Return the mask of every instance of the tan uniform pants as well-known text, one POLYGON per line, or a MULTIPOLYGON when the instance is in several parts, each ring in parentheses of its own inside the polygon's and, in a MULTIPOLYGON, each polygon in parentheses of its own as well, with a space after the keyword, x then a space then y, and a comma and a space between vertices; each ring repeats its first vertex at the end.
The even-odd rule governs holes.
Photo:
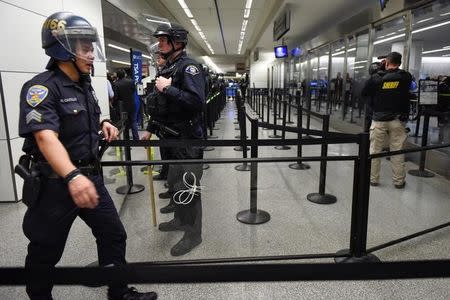
MULTIPOLYGON (((381 152, 384 144, 388 139, 390 151, 394 151, 401 150, 407 137, 404 124, 398 120, 391 121, 372 121, 370 129, 370 154, 375 154, 381 152)), ((406 174, 405 169, 404 154, 391 156, 391 162, 394 184, 398 185, 404 183, 406 174)), ((372 159, 371 168, 371 182, 378 183, 380 175, 380 158, 376 159, 372 159)))

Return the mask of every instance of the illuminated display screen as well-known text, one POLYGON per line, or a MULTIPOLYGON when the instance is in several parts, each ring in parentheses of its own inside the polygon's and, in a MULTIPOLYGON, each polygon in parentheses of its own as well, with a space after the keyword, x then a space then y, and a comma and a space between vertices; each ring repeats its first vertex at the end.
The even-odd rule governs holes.
POLYGON ((279 47, 274 47, 275 56, 276 58, 280 58, 287 57, 288 55, 288 53, 287 46, 277 46, 279 47))

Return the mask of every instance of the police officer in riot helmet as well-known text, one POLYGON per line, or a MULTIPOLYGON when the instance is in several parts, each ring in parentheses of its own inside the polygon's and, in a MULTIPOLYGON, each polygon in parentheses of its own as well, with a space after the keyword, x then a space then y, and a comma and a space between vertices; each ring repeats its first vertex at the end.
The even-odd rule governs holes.
MULTIPOLYGON (((402 55, 397 52, 391 52, 385 58, 385 64, 381 63, 378 68, 374 68, 373 74, 366 83, 362 91, 363 96, 369 97, 369 105, 372 111, 372 120, 370 128, 370 153, 372 154, 381 152, 386 139, 388 139, 390 151, 394 151, 401 150, 406 139, 405 121, 408 119, 410 95, 409 91, 412 83, 412 75, 408 72, 400 69, 402 55)), ((393 155, 391 159, 394 186, 400 189, 405 187, 405 180, 406 174, 405 170, 404 155, 393 155)), ((380 170, 380 159, 373 159, 371 169, 371 185, 375 186, 379 185, 380 170)))
MULTIPOLYGON (((157 27, 154 36, 158 38, 160 54, 167 62, 159 72, 155 84, 157 92, 156 97, 149 99, 152 103, 148 104, 151 119, 143 138, 149 139, 154 132, 166 139, 201 139, 205 136, 202 124, 202 110, 205 103, 205 78, 200 64, 186 56, 185 48, 188 41, 187 32, 182 26, 174 23, 165 23, 157 27)), ((202 174, 202 168, 201 164, 181 165, 170 165, 168 177, 169 191, 160 194, 160 198, 170 198, 169 205, 163 208, 165 213, 174 211, 174 217, 171 221, 159 224, 159 230, 164 231, 184 230, 184 236, 171 250, 171 255, 176 256, 186 254, 202 242, 201 233, 202 211, 199 187, 202 174)), ((170 148, 170 156, 174 159, 203 159, 203 152, 201 147, 194 147, 187 144, 170 148)))
MULTIPOLYGON (((78 215, 92 230, 97 242, 99 266, 125 265, 126 233, 109 194, 106 189, 101 174, 99 160, 99 130, 108 142, 117 138, 118 131, 109 120, 100 121, 100 108, 91 83, 90 74, 95 59, 104 60, 96 30, 88 21, 81 17, 68 12, 58 12, 48 17, 42 26, 42 47, 50 58, 46 72, 40 73, 24 84, 21 92, 20 101, 19 133, 25 140, 23 149, 26 154, 20 161, 16 168, 24 179, 23 200, 28 206, 23 222, 23 230, 29 241, 25 267, 54 267, 61 258, 71 226, 78 215)), ((157 299, 155 292, 140 293, 124 284, 113 284, 108 287, 108 299, 157 299)), ((52 284, 28 283, 26 289, 27 293, 31 299, 52 299, 52 284)))

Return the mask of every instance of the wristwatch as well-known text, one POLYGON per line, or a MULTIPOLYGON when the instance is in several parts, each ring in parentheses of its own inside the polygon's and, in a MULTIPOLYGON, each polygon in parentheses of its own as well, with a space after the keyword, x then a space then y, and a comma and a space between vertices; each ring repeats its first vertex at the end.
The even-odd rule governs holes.
POLYGON ((170 87, 170 85, 168 85, 163 88, 163 93, 167 93, 167 92, 170 87))

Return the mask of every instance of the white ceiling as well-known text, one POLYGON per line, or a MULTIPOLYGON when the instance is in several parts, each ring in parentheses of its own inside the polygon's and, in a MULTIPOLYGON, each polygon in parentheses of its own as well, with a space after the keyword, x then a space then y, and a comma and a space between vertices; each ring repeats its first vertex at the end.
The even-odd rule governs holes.
POLYGON ((291 11, 291 30, 285 35, 285 39, 312 38, 329 27, 357 13, 368 6, 373 4, 374 0, 305 0, 301 1, 287 0, 252 0, 252 7, 242 48, 241 55, 237 55, 238 45, 246 0, 184 0, 216 54, 212 55, 180 5, 177 0, 158 0, 176 19, 182 25, 190 31, 190 38, 195 40, 220 68, 227 72, 234 72, 236 62, 245 62, 244 54, 256 46, 272 52, 275 43, 272 38, 273 21, 284 6, 289 4, 291 11), (216 1, 223 30, 223 40, 215 3, 216 1))
MULTIPOLYGON (((185 0, 199 26, 205 34, 215 53, 213 56, 181 7, 177 0, 141 0, 149 7, 153 7, 158 14, 183 25, 190 33, 191 45, 200 47, 194 56, 198 57, 204 55, 209 55, 214 63, 225 72, 235 72, 237 63, 244 63, 251 50, 255 47, 259 47, 262 52, 273 51, 273 46, 279 43, 272 39, 273 22, 285 5, 289 5, 291 12, 291 30, 284 36, 285 42, 299 44, 315 37, 329 28, 354 15, 370 5, 374 5, 374 0, 253 0, 251 11, 240 56, 237 54, 239 39, 243 18, 246 0, 185 0), (219 17, 222 25, 223 36, 220 28, 219 17)), ((118 21, 116 14, 112 13, 110 18, 105 18, 105 25, 117 31, 125 31, 124 35, 137 40, 144 44, 148 44, 149 35, 147 30, 129 28, 131 24, 124 24, 118 21)), ((126 2, 116 1, 122 3, 128 10, 130 7, 126 2)), ((136 11, 134 15, 142 15, 143 12, 136 11)))

